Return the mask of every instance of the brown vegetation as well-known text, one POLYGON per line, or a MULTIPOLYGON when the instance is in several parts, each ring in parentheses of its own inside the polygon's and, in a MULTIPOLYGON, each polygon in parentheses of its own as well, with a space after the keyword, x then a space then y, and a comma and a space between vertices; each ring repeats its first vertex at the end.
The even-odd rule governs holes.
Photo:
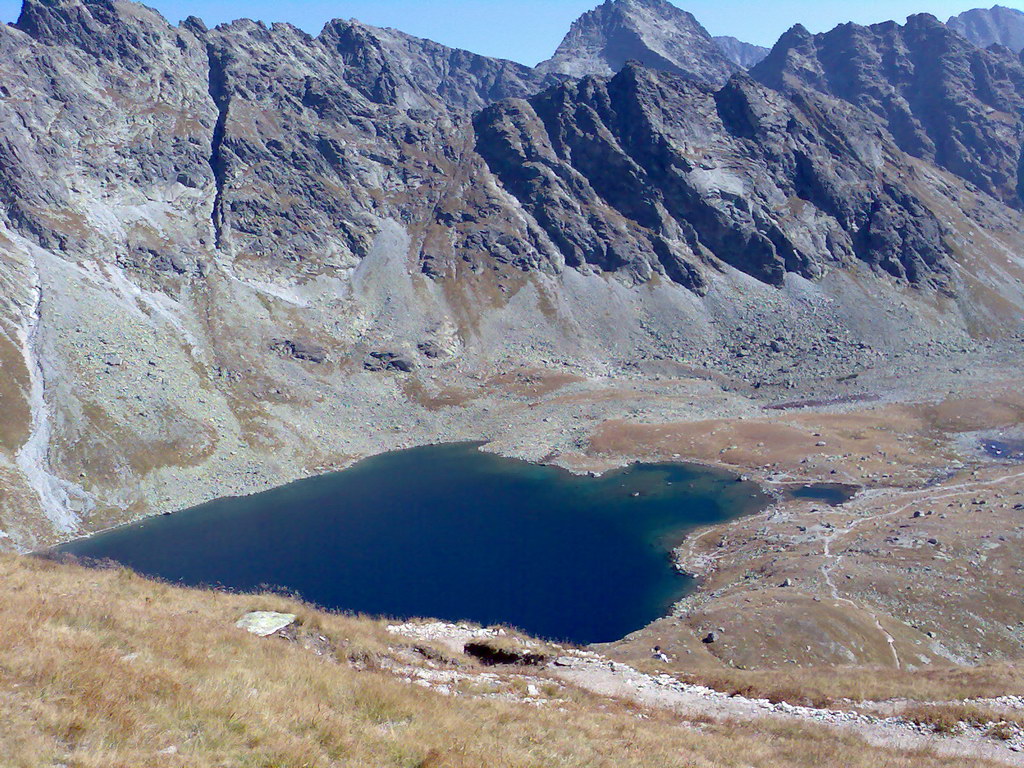
MULTIPOLYGON (((397 660, 417 655, 428 663, 477 669, 473 660, 436 647, 406 645, 376 621, 326 613, 277 595, 238 595, 182 589, 142 579, 125 570, 89 570, 35 559, 1 556, 0 571, 4 595, 0 611, 0 765, 29 768, 60 763, 73 768, 113 768, 142 766, 410 766, 696 766, 889 766, 899 768, 980 764, 868 746, 849 735, 792 723, 714 724, 701 717, 683 718, 569 690, 534 707, 506 697, 459 691, 448 697, 412 684, 396 669, 397 660), (290 636, 259 639, 233 626, 239 616, 251 609, 282 610, 298 614, 299 626, 290 636)), ((500 676, 489 678, 488 691, 516 687, 500 676)))
POLYGON ((872 405, 846 414, 807 409, 767 412, 760 419, 723 419, 670 423, 637 423, 617 418, 602 423, 589 438, 588 455, 595 457, 626 455, 649 460, 676 457, 762 473, 779 472, 806 479, 838 478, 868 485, 917 485, 958 457, 952 443, 955 435, 974 430, 1003 428, 1024 422, 1024 401, 1014 385, 992 387, 978 395, 948 397, 934 405, 928 403, 872 405))
POLYGON ((985 707, 970 703, 943 703, 941 704, 919 704, 909 707, 902 711, 902 716, 916 723, 930 727, 937 733, 952 734, 957 732, 964 724, 986 726, 999 738, 1009 738, 1008 732, 1011 726, 1024 726, 1024 718, 1018 713, 997 712, 990 707, 985 707))

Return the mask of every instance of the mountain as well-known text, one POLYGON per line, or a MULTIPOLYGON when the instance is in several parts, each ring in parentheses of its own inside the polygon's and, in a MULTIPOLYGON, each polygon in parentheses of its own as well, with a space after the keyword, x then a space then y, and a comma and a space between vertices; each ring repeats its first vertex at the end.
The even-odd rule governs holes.
POLYGON ((728 36, 715 36, 713 39, 728 59, 735 64, 747 70, 762 60, 768 53, 770 49, 741 41, 734 37, 728 36))
MULTIPOLYGON (((318 34, 244 19, 210 28, 194 16, 177 25, 130 0, 26 0, 16 24, 0 26, 0 550, 4 578, 0 765, 222 765, 236 753, 262 765, 320 764, 487 765, 529 761, 562 764, 740 763, 863 766, 1016 763, 1024 729, 1004 712, 1022 653, 1019 591, 1024 524, 1024 181, 1024 65, 1006 46, 980 47, 930 16, 814 34, 795 26, 749 71, 732 62, 691 16, 660 0, 611 0, 580 19, 553 59, 534 69, 352 21, 333 20, 318 34), (393 625, 321 613, 292 599, 148 584, 120 567, 87 571, 23 553, 134 521, 348 467, 363 457, 418 445, 456 442, 585 475, 636 463, 694 462, 708 466, 710 485, 694 477, 701 531, 682 540, 671 561, 695 581, 664 617, 601 650, 566 650, 508 630, 432 623, 393 625), (275 637, 250 637, 255 607, 291 614, 275 637), (764 738, 769 714, 784 737, 802 717, 806 743, 764 738), (855 741, 885 731, 914 754, 855 741), (701 734, 678 730, 679 708, 697 712, 701 734), (518 753, 485 734, 492 724, 523 744, 518 753), (733 518, 723 511, 763 503, 770 506, 733 518)), ((367 491, 369 503, 394 504, 401 469, 367 491)), ((623 506, 666 481, 617 490, 623 506)), ((566 546, 587 547, 586 527, 565 530, 566 546)), ((499 562, 485 591, 516 580, 499 562)))
POLYGON ((26 0, 17 24, 0 27, 0 358, 0 546, 26 549, 229 494, 245 494, 346 465, 358 457, 431 441, 484 440, 514 456, 584 464, 594 430, 642 411, 664 420, 760 412, 761 403, 857 393, 861 373, 884 363, 901 382, 925 381, 910 372, 974 348, 976 335, 1011 336, 1020 326, 1024 287, 1015 277, 1024 247, 1016 184, 1021 65, 1005 52, 980 50, 940 24, 916 18, 905 27, 843 28, 819 37, 792 30, 748 76, 714 52, 692 58, 713 41, 682 12, 655 0, 607 2, 577 24, 570 42, 609 18, 664 44, 653 68, 634 61, 612 75, 571 78, 549 67, 532 69, 350 21, 332 21, 318 35, 244 19, 210 29, 193 17, 174 27, 152 9, 124 0, 26 0), (699 45, 684 57, 682 28, 699 45))
POLYGON ((782 36, 768 56, 751 70, 752 76, 771 87, 793 95, 809 92, 836 97, 874 115, 903 151, 913 157, 929 160, 1015 208, 1022 208, 1019 168, 1024 109, 1024 65, 1006 49, 979 49, 928 14, 910 16, 903 27, 891 21, 866 27, 848 23, 814 36, 798 25, 782 36))
POLYGON ((787 272, 815 278, 832 266, 864 260, 912 281, 942 280, 947 252, 939 222, 900 180, 896 167, 891 179, 862 148, 871 142, 858 121, 804 110, 740 74, 717 92, 679 76, 655 72, 631 63, 609 81, 589 78, 548 90, 526 101, 503 102, 485 109, 475 118, 479 151, 503 185, 541 225, 572 267, 593 263, 609 271, 638 263, 647 253, 658 258, 647 266, 700 293, 709 287, 704 264, 722 262, 767 283, 781 285, 787 272), (801 200, 801 214, 797 215, 780 200, 801 200))
POLYGON ((249 487, 253 478, 306 474, 303 464, 336 462, 347 439, 343 413, 317 420, 334 425, 335 435, 301 457, 287 449, 337 372, 334 341, 367 345, 378 322, 412 346, 427 339, 401 324, 427 325, 438 351, 453 343, 454 330, 430 317, 412 320, 387 298, 404 299, 405 255, 414 237, 420 249, 454 175, 468 173, 465 110, 542 88, 546 79, 532 70, 354 23, 333 22, 316 38, 289 26, 242 21, 209 31, 197 18, 174 27, 143 5, 103 0, 55 3, 28 1, 16 25, 0 27, 4 63, 0 99, 0 235, 6 303, 0 313, 0 347, 6 378, 0 541, 24 545, 123 518, 127 508, 160 504, 159 475, 176 466, 171 505, 180 506, 229 486, 249 487), (147 489, 127 490, 122 479, 146 476, 147 489))
POLYGON ((1002 45, 1019 54, 1024 48, 1024 11, 996 5, 989 9, 973 9, 952 17, 947 22, 947 26, 980 47, 986 48, 994 44, 1002 45))
POLYGON ((574 23, 552 58, 538 65, 538 70, 545 73, 560 73, 575 77, 587 75, 612 75, 619 71, 627 61, 636 61, 647 67, 688 76, 708 84, 721 85, 737 67, 693 16, 664 0, 606 0, 603 4, 582 16, 574 23))

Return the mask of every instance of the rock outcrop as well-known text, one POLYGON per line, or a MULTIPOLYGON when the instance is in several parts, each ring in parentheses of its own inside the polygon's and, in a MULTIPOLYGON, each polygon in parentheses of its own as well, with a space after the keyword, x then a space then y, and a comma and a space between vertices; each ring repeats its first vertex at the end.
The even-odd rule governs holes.
POLYGON ((642 281, 657 271, 700 293, 707 285, 704 265, 729 265, 760 280, 778 285, 787 272, 817 278, 831 265, 848 265, 858 258, 914 282, 938 277, 946 268, 942 228, 936 218, 899 180, 899 168, 879 168, 870 131, 851 110, 828 115, 799 105, 739 74, 717 91, 687 79, 630 64, 610 80, 591 78, 553 88, 525 101, 506 101, 483 110, 476 119, 477 148, 497 177, 531 215, 571 267, 592 266, 605 271, 627 271, 642 281))

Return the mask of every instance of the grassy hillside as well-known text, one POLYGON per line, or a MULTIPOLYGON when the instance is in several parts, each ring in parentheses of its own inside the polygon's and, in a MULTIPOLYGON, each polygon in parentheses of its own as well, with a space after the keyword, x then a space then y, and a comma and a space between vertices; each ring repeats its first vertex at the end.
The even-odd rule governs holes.
POLYGON ((202 767, 438 766, 548 766, 865 766, 909 767, 980 765, 978 760, 960 761, 873 747, 829 729, 778 722, 716 723, 703 716, 651 711, 545 680, 543 669, 483 667, 460 651, 440 643, 416 642, 390 634, 381 621, 323 613, 299 602, 276 595, 240 595, 182 589, 144 579, 124 570, 95 570, 24 557, 0 556, 0 765, 21 768, 63 765, 73 768, 202 767), (234 626, 240 615, 255 609, 297 613, 300 624, 290 637, 257 638, 234 626), (417 667, 460 678, 442 693, 412 682, 417 667))

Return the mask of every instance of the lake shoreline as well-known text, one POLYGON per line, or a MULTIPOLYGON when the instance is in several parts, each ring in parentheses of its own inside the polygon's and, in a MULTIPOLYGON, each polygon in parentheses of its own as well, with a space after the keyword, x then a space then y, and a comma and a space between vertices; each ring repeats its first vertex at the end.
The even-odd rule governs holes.
MULTIPOLYGON (((515 553, 502 551, 502 540, 486 529, 475 534, 487 536, 499 559, 506 558, 505 566, 484 577, 493 581, 497 599, 507 599, 521 613, 507 616, 495 614, 488 597, 476 593, 473 598, 482 616, 470 612, 438 614, 419 607, 404 611, 322 598, 306 581, 305 586, 269 574, 260 581, 303 594, 306 599, 325 608, 391 616, 434 615, 442 619, 467 618, 488 623, 508 623, 545 636, 572 637, 572 626, 562 627, 553 607, 545 608, 543 620, 560 631, 548 632, 516 617, 532 611, 507 583, 511 573, 534 587, 524 587, 525 595, 543 595, 547 590, 563 588, 565 603, 578 612, 581 625, 593 627, 572 638, 577 642, 592 643, 590 632, 603 641, 612 637, 602 623, 614 619, 600 616, 607 607, 596 601, 591 611, 575 603, 594 599, 588 578, 612 594, 634 590, 645 594, 637 606, 619 607, 624 616, 647 614, 642 623, 623 618, 622 634, 636 629, 661 615, 688 591, 691 580, 673 566, 675 547, 707 524, 758 511, 771 501, 758 484, 740 480, 734 473, 682 462, 638 463, 600 474, 573 472, 553 464, 536 464, 491 453, 479 441, 430 446, 383 454, 356 462, 348 469, 290 483, 263 494, 228 497, 173 514, 151 517, 44 550, 44 556, 68 552, 77 556, 107 558, 122 562, 144 574, 166 578, 166 550, 176 550, 181 557, 189 557, 191 548, 209 546, 201 541, 204 535, 227 535, 210 531, 244 518, 246 507, 280 503, 281 499, 313 493, 317 489, 358 484, 360 525, 384 526, 373 519, 375 504, 381 503, 374 490, 362 486, 369 475, 394 462, 412 461, 409 457, 454 456, 461 472, 470 464, 478 464, 484 484, 511 482, 509 499, 490 499, 489 503, 497 503, 505 516, 526 516, 505 533, 512 540, 540 549, 522 556, 533 564, 526 568, 515 553), (533 570, 545 571, 544 559, 574 562, 547 584, 533 570), (560 531, 558 544, 532 541, 553 527, 560 531), (612 547, 590 528, 597 526, 617 533, 600 535, 622 538, 612 547), (644 565, 635 574, 622 564, 626 554, 644 565), (140 558, 139 546, 145 551, 142 568, 125 556, 124 551, 140 558), (230 510, 230 519, 210 518, 213 509, 230 510), (653 586, 648 594, 640 585, 644 578, 653 586), (608 567, 617 572, 616 578, 601 572, 608 567), (162 563, 154 572, 144 563, 162 563), (518 510, 519 494, 525 494, 520 503, 527 511, 518 510), (180 538, 186 528, 192 538, 180 538), (539 500, 542 504, 535 511, 531 505, 539 500), (152 539, 145 546, 137 542, 152 539), (103 548, 114 546, 112 553, 103 548)), ((433 479, 413 462, 402 471, 413 471, 413 483, 442 483, 437 494, 427 490, 409 503, 441 507, 421 520, 400 514, 401 526, 426 526, 422 532, 439 552, 450 551, 451 543, 428 528, 452 513, 444 508, 468 503, 466 499, 456 502, 463 481, 433 479)), ((199 570, 179 579, 171 572, 170 580, 193 585, 220 585, 243 592, 255 584, 233 582, 230 578, 207 578, 211 572, 199 570)), ((459 518, 455 530, 472 530, 485 518, 492 521, 486 525, 512 525, 511 521, 494 522, 499 516, 459 518)), ((390 535, 405 536, 401 529, 379 531, 375 546, 384 546, 392 563, 402 559, 388 548, 390 535)), ((449 568, 440 568, 445 579, 455 579, 434 591, 465 591, 449 568)), ((334 511, 334 527, 353 524, 348 511, 334 511)), ((301 530, 274 529, 285 547, 289 538, 303 535, 301 530)), ((301 504, 287 513, 307 522, 310 514, 301 504)), ((247 536, 247 524, 231 532, 231 537, 247 536)), ((322 529, 321 536, 339 535, 333 526, 322 529)), ((271 517, 260 519, 260 525, 281 525, 271 517)), ((252 545, 260 552, 266 543, 253 541, 252 545)), ((478 562, 477 579, 487 572, 478 562)), ((276 567, 292 567, 287 563, 274 561, 276 567)), ((488 487, 481 487, 478 492, 487 495, 488 487)), ((392 487, 385 494, 402 492, 392 487)), ((348 535, 360 535, 360 531, 347 531, 348 535)), ((474 554, 463 555, 472 563, 474 554)), ((216 557, 231 557, 218 551, 216 557)), ((435 599, 428 589, 426 598, 435 599)), ((362 553, 351 553, 357 560, 362 553)), ((256 577, 246 572, 245 579, 256 577)))

